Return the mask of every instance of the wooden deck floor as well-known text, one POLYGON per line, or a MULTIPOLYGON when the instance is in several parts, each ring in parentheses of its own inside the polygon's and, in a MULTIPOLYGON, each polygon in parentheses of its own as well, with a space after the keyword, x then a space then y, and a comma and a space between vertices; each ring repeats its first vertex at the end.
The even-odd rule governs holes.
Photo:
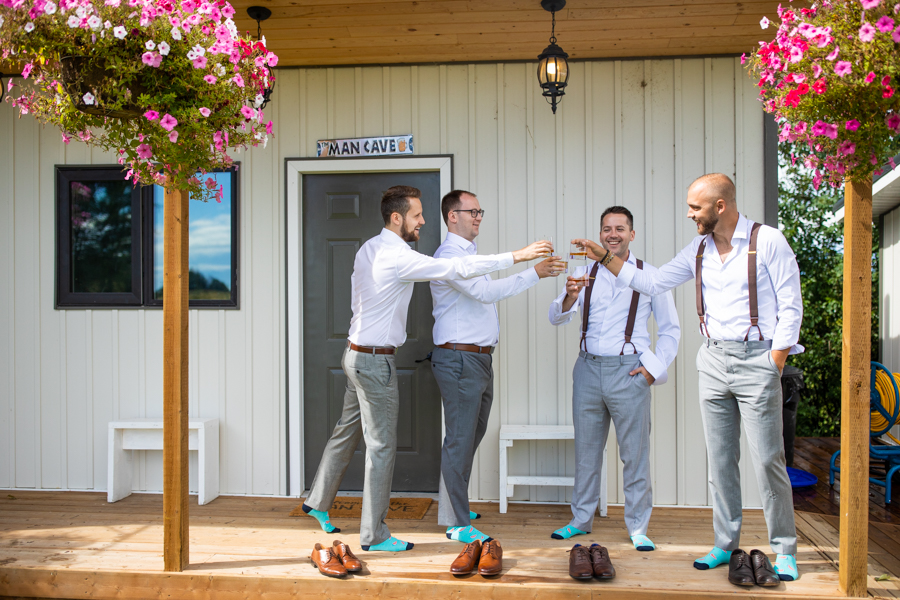
MULTIPOLYGON (((800 580, 771 589, 734 587, 727 582, 725 568, 702 572, 691 568, 691 561, 711 547, 711 512, 707 509, 655 508, 650 534, 660 549, 649 553, 636 553, 627 537, 620 507, 610 507, 609 518, 596 520, 594 532, 580 541, 606 544, 619 574, 612 582, 577 582, 567 576, 569 542, 549 539, 550 532, 568 521, 568 506, 512 504, 508 514, 500 516, 496 503, 476 506, 484 515, 478 526, 504 543, 504 573, 488 580, 477 575, 455 578, 446 571, 463 545, 447 540, 436 521, 436 504, 422 520, 390 520, 393 534, 417 544, 413 551, 398 554, 358 552, 366 567, 362 573, 342 581, 321 577, 307 560, 312 544, 341 538, 358 550, 358 521, 336 520, 345 531, 337 535, 322 533, 310 517, 287 517, 297 499, 222 497, 200 508, 191 497, 191 567, 184 573, 162 572, 162 497, 137 494, 111 505, 102 493, 18 492, 0 496, 0 596, 104 599, 233 600, 255 597, 277 600, 304 598, 560 598, 724 598, 739 594, 749 597, 786 598, 838 598, 836 564, 837 532, 827 515, 798 513, 800 580)), ((900 597, 897 581, 875 581, 898 560, 895 554, 882 562, 870 560, 870 591, 873 596, 900 597)), ((764 520, 760 511, 745 511, 743 546, 768 550, 764 520)))

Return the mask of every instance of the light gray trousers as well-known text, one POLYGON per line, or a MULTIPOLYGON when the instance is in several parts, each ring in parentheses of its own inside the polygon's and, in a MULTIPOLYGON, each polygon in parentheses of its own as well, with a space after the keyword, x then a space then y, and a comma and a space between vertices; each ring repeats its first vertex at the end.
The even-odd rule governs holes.
POLYGON ((442 396, 445 431, 441 457, 441 472, 439 492, 438 524, 449 527, 470 525, 468 487, 474 455, 486 431, 493 398, 493 375, 491 355, 435 347, 432 353, 432 369, 442 396))
POLYGON ((761 494, 771 548, 776 554, 796 554, 797 545, 791 485, 786 469, 782 432, 782 393, 779 372, 771 357, 768 341, 737 342, 708 340, 702 344, 696 358, 699 375, 700 406, 705 430, 709 469, 709 487, 712 498, 716 547, 730 551, 739 547, 742 518, 742 502, 739 463, 741 426, 742 421, 747 435, 753 465, 761 494))
POLYGON ((642 374, 631 376, 630 372, 640 366, 640 355, 634 354, 619 356, 597 356, 581 351, 573 371, 573 418, 575 438, 575 482, 571 506, 573 515, 570 526, 591 533, 594 515, 599 501, 601 466, 609 431, 610 419, 615 424, 620 456, 624 465, 623 473, 625 500, 624 516, 629 535, 646 534, 652 510, 652 495, 649 458, 650 444, 649 440, 651 395, 648 382, 642 374))
POLYGON ((331 508, 343 477, 362 437, 366 443, 366 456, 360 534, 360 545, 377 545, 392 536, 385 522, 389 507, 391 486, 396 454, 399 407, 399 394, 394 356, 363 353, 346 348, 343 355, 342 366, 347 378, 343 412, 326 446, 305 504, 316 510, 327 511, 331 508))

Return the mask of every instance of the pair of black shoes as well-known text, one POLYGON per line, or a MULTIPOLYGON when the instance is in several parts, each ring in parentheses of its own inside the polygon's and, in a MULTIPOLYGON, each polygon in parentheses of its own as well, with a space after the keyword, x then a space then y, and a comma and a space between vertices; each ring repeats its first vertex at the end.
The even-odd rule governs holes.
POLYGON ((759 550, 753 549, 749 555, 741 549, 737 549, 732 552, 730 559, 728 578, 729 582, 736 585, 745 586, 759 585, 765 587, 771 587, 779 585, 780 581, 765 553, 759 550))

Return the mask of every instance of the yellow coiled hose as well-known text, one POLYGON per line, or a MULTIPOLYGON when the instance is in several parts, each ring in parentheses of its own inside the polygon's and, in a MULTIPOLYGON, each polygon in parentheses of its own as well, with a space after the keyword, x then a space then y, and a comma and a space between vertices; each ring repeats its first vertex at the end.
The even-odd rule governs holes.
MULTIPOLYGON (((879 369, 876 373, 876 390, 878 391, 882 405, 888 414, 893 414, 898 400, 895 394, 894 386, 885 372, 879 369)), ((886 428, 888 423, 884 416, 876 410, 872 410, 870 430, 876 432, 886 428)), ((895 443, 900 444, 898 439, 889 432, 885 434, 892 439, 895 443)), ((900 382, 900 374, 897 373, 893 374, 895 381, 900 382)))

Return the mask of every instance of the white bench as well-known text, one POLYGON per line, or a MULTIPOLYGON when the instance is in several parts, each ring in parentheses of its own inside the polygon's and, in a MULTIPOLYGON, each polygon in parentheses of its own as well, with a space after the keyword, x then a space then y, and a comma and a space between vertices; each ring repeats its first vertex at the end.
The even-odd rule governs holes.
MULTIPOLYGON (((133 469, 132 464, 132 450, 163 450, 163 421, 154 419, 133 419, 126 421, 109 422, 108 481, 108 502, 113 503, 132 494, 133 469)), ((198 501, 200 505, 208 504, 219 495, 219 436, 218 419, 189 419, 189 426, 188 450, 197 451, 199 468, 198 479, 199 486, 198 501)))
MULTIPOLYGON (((503 425, 500 430, 499 441, 500 482, 500 513, 506 513, 508 508, 508 499, 514 495, 514 486, 519 485, 552 486, 574 486, 574 477, 536 476, 510 476, 508 472, 508 450, 516 440, 565 440, 574 439, 574 426, 510 425, 503 425)), ((601 486, 599 502, 600 516, 607 516, 607 483, 606 464, 607 452, 605 447, 602 458, 600 482, 601 486)))

